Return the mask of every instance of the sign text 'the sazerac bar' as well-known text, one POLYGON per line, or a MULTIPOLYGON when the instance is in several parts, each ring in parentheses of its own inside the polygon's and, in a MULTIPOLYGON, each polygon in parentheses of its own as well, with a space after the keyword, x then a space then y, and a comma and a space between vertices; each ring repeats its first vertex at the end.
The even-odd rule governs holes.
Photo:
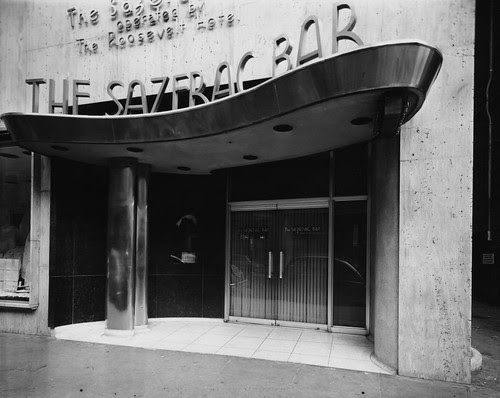
MULTIPOLYGON (((213 91, 210 98, 204 94, 206 87, 205 78, 198 70, 171 76, 152 77, 150 81, 158 87, 157 93, 147 93, 144 83, 137 79, 130 81, 127 86, 122 81, 114 80, 107 85, 107 92, 110 98, 116 105, 116 112, 112 115, 125 115, 133 113, 158 113, 161 102, 169 87, 172 94, 171 110, 179 109, 179 91, 189 91, 188 107, 201 103, 206 103, 232 95, 243 90, 243 82, 245 67, 250 60, 256 58, 254 51, 248 51, 240 59, 235 69, 227 61, 219 62, 212 81, 213 91), (115 87, 128 88, 125 106, 119 101, 114 92, 115 87), (155 101, 149 109, 146 97, 151 94, 155 94, 155 101), (132 104, 132 98, 138 95, 140 99, 139 104, 132 104), (223 79, 228 83, 223 86, 223 79)), ((273 54, 271 60, 256 60, 256 62, 272 62, 272 78, 277 75, 278 66, 282 64, 281 70, 289 71, 306 63, 323 57, 322 35, 332 34, 332 54, 338 52, 338 41, 349 40, 361 46, 363 42, 353 30, 356 24, 356 12, 348 2, 335 4, 332 9, 333 14, 332 23, 328 30, 321 32, 318 18, 313 15, 306 18, 300 28, 299 42, 295 62, 292 58, 293 54, 293 47, 287 34, 279 34, 273 41, 273 54), (350 10, 350 19, 344 27, 339 27, 339 12, 344 9, 350 10), (315 49, 306 53, 304 50, 306 41, 309 36, 315 43, 315 49)), ((55 81, 49 78, 48 112, 53 113, 58 109, 68 114, 70 81, 63 78, 63 97, 61 102, 55 101, 55 81)), ((89 18, 72 8, 68 10, 71 27, 88 25, 88 18, 94 24, 99 23, 99 14, 95 9, 89 12, 89 18)), ((90 86, 90 80, 75 79, 71 82, 73 114, 78 114, 78 98, 90 98, 90 93, 79 90, 81 86, 90 86)), ((39 112, 40 86, 48 81, 44 78, 31 78, 26 80, 27 85, 32 85, 32 112, 39 112)), ((123 39, 110 31, 110 46, 124 47, 123 39)), ((174 15, 178 22, 177 11, 165 12, 161 13, 158 8, 158 13, 154 15, 167 19, 174 15)), ((139 28, 150 22, 148 18, 137 18, 137 27, 139 28)), ((131 16, 132 8, 124 7, 122 15, 131 16)), ((232 26, 234 20, 234 14, 228 14, 227 23, 232 26)), ((111 17, 117 19, 118 12, 115 5, 111 17)), ((191 9, 196 14, 204 9, 200 7, 191 9)), ((119 34, 122 28, 119 21, 117 25, 119 34)), ((82 41, 81 45, 87 50, 88 45, 82 41)), ((134 10, 142 16, 143 8, 139 10, 134 10)), ((165 27, 162 34, 165 34, 165 27)))

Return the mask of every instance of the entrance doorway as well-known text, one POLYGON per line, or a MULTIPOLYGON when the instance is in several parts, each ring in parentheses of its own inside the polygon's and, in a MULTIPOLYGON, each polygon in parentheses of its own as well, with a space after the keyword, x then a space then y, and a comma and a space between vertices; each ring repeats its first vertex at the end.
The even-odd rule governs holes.
POLYGON ((234 202, 230 204, 230 231, 228 245, 229 266, 228 270, 229 288, 228 296, 229 320, 264 323, 275 325, 296 325, 326 328, 341 332, 365 334, 368 329, 368 312, 367 299, 369 285, 367 267, 367 206, 366 197, 336 197, 329 206, 329 198, 272 201, 260 202, 234 202))
POLYGON ((367 189, 368 152, 366 146, 355 146, 304 158, 237 168, 229 171, 227 183, 226 251, 224 320, 327 329, 336 332, 356 334, 367 334, 369 330, 369 299, 370 295, 368 194, 367 189))
POLYGON ((286 202, 262 204, 253 208, 249 206, 232 206, 231 219, 230 282, 230 317, 259 319, 278 325, 284 322, 298 322, 307 324, 326 325, 328 310, 328 260, 329 212, 327 199, 313 203, 313 207, 291 208, 302 204, 298 203, 291 204, 286 202))

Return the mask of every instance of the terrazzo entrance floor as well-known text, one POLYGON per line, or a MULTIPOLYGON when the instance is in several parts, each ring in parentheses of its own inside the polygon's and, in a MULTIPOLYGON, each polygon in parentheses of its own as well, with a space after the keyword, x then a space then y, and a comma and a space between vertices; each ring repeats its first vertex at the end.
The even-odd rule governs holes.
POLYGON ((139 347, 147 349, 170 350, 242 357, 306 364, 388 374, 386 370, 376 365, 372 360, 373 344, 365 336, 329 333, 317 330, 237 323, 228 323, 215 319, 181 318, 158 318, 149 320, 148 330, 129 336, 110 336, 105 334, 105 322, 80 323, 55 328, 55 337, 59 339, 125 346, 139 347))

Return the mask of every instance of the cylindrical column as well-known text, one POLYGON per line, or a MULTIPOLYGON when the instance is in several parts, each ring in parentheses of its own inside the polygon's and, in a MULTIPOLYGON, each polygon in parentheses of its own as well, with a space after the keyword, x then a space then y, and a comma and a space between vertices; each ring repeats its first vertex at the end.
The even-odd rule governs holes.
POLYGON ((108 225, 107 240, 107 320, 107 330, 111 330, 133 332, 134 326, 135 263, 135 249, 136 219, 135 214, 136 160, 132 158, 114 158, 109 161, 108 225))
POLYGON ((148 264, 148 193, 150 170, 150 166, 146 164, 138 164, 137 169, 137 197, 136 220, 136 273, 135 296, 135 326, 139 328, 147 326, 148 320, 148 308, 147 304, 148 294, 147 286, 148 264))

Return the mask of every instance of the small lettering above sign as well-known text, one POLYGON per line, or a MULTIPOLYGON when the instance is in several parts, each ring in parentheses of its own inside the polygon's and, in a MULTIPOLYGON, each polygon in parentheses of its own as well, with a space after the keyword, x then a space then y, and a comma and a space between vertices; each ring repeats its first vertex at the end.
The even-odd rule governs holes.
MULTIPOLYGON (((204 0, 193 1, 183 0, 176 2, 157 0, 144 0, 126 1, 110 0, 109 17, 116 27, 114 31, 110 31, 107 36, 108 40, 107 46, 108 50, 117 49, 123 49, 164 40, 170 40, 181 35, 189 28, 199 32, 210 31, 226 27, 232 27, 239 20, 235 10, 221 11, 217 13, 207 12, 204 0)), ((66 10, 71 29, 79 29, 98 24, 100 15, 99 10, 81 11, 73 7, 66 10)), ((99 43, 83 38, 78 38, 77 45, 80 54, 86 55, 97 54, 100 47, 99 43)))

